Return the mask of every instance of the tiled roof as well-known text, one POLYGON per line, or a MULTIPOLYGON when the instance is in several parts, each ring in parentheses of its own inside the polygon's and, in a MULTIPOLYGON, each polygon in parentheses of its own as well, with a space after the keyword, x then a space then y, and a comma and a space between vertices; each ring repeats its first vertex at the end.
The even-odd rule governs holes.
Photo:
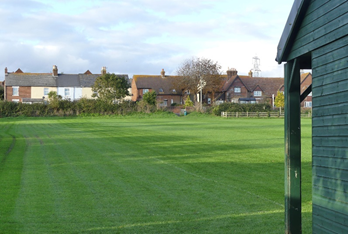
MULTIPOLYGON (((78 74, 78 78, 80 83, 80 87, 91 87, 93 86, 95 81, 101 74, 78 74)), ((127 81, 129 79, 127 74, 116 74, 117 76, 126 78, 127 81)))
MULTIPOLYGON (((136 84, 137 89, 150 89, 154 90, 158 94, 162 94, 160 93, 167 94, 173 94, 175 79, 180 79, 180 77, 178 76, 167 76, 163 77, 155 75, 151 76, 147 75, 134 75, 133 78, 136 84), (160 89, 164 90, 162 91, 164 92, 160 92, 160 89)), ((181 94, 181 90, 176 90, 176 94, 181 94)))
POLYGON ((80 87, 92 87, 96 79, 100 76, 102 75, 100 74, 79 74, 78 77, 79 77, 80 87))
POLYGON ((60 87, 78 87, 82 86, 80 84, 79 75, 77 74, 59 74, 57 78, 57 86, 60 87))
POLYGON ((241 79, 246 86, 249 91, 252 92, 259 86, 263 91, 263 93, 267 96, 271 96, 272 94, 276 94, 278 90, 279 90, 284 83, 284 78, 272 78, 258 77, 240 76, 241 79))
MULTIPOLYGON (((58 74, 58 77, 54 77, 51 73, 8 73, 5 78, 7 86, 19 86, 54 87, 91 87, 94 83, 97 78, 102 74, 58 74)), ((117 74, 117 76, 122 76, 128 79, 128 75, 124 74, 117 74)))
POLYGON ((310 75, 312 74, 309 72, 301 74, 301 83, 310 75))
POLYGON ((235 76, 233 76, 229 79, 226 81, 225 79, 225 82, 222 88, 222 91, 227 91, 237 76, 236 74, 235 76))
POLYGON ((257 77, 243 76, 235 75, 226 81, 222 88, 222 91, 228 91, 233 83, 238 77, 245 86, 249 92, 253 92, 257 87, 261 87, 260 88, 266 96, 271 96, 272 94, 276 94, 279 89, 284 85, 284 78, 275 78, 257 77))
POLYGON ((56 81, 56 77, 53 77, 52 74, 48 73, 8 73, 5 77, 7 87, 8 86, 36 86, 55 87, 57 86, 56 81))

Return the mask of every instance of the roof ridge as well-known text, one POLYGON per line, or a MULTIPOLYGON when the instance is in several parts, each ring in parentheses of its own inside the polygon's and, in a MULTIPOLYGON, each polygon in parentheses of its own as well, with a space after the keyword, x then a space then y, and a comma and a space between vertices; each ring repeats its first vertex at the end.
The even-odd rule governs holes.
POLYGON ((26 73, 22 72, 24 73, 8 73, 11 75, 22 75, 20 76, 27 75, 37 75, 35 76, 40 75, 52 75, 52 73, 34 73, 24 72, 26 73))

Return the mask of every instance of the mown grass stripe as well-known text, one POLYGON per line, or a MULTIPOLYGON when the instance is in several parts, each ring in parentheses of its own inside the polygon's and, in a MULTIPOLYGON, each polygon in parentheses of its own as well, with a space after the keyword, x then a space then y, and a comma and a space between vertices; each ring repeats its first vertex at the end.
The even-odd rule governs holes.
MULTIPOLYGON (((21 134, 25 136, 26 148, 21 149, 24 154, 20 189, 7 220, 13 220, 12 231, 23 233, 163 233, 232 233, 269 233, 280 233, 283 229, 283 214, 281 209, 283 198, 283 131, 282 120, 199 118, 154 118, 148 119, 126 118, 107 118, 31 118, 14 120, 16 131, 12 128, 9 133, 16 135, 21 134)), ((304 194, 304 230, 310 230, 310 195, 304 194)), ((302 129, 305 139, 304 145, 310 144, 310 123, 305 121, 302 129)), ((310 169, 310 152, 303 146, 305 170, 310 169)), ((302 182, 310 188, 309 171, 302 182)), ((0 129, 8 121, 0 120, 0 129)), ((10 154, 18 148, 16 143, 10 154)), ((0 231, 5 226, 0 221, 0 231)))

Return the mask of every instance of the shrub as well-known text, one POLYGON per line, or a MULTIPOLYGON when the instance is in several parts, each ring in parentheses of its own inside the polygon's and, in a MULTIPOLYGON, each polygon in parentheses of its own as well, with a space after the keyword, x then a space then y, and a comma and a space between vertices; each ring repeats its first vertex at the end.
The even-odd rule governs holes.
POLYGON ((266 103, 258 104, 248 104, 230 103, 223 103, 213 108, 212 113, 218 116, 221 115, 221 112, 267 112, 271 110, 271 106, 270 105, 266 103))
POLYGON ((190 107, 194 106, 194 104, 191 100, 189 96, 188 95, 185 101, 184 107, 190 107))
POLYGON ((155 91, 150 91, 152 92, 148 92, 143 95, 143 101, 150 105, 156 105, 156 101, 157 95, 155 91))

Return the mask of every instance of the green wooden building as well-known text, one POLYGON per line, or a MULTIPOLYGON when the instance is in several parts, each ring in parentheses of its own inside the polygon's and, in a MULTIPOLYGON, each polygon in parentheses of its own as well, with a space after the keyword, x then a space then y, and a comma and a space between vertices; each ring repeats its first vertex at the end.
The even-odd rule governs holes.
POLYGON ((312 178, 313 222, 312 227, 313 233, 348 233, 348 0, 295 0, 279 43, 276 60, 279 64, 286 61, 284 66, 285 78, 285 211, 286 233, 301 233, 301 140, 300 117, 300 103, 311 91, 313 100, 312 135, 312 178), (312 84, 301 96, 300 91, 300 69, 312 69, 312 84))

